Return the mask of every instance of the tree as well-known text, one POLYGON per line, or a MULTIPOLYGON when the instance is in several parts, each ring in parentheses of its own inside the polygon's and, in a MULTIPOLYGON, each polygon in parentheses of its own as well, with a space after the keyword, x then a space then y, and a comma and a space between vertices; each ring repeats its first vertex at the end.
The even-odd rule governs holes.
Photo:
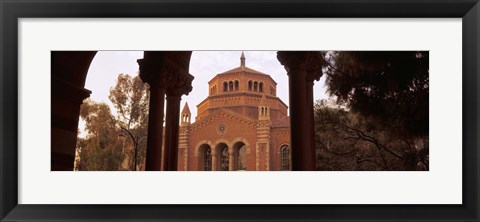
MULTIPOLYGON (((137 164, 144 164, 146 153, 146 140, 140 140, 147 137, 148 127, 149 90, 148 85, 142 81, 138 75, 132 77, 126 74, 119 74, 115 85, 110 90, 109 98, 118 112, 116 117, 120 125, 132 133, 140 143, 138 144, 137 157, 137 164)), ((125 145, 130 147, 129 157, 133 160, 134 157, 133 142, 129 135, 126 135, 125 145)))
POLYGON ((103 103, 98 103, 88 99, 81 105, 80 116, 86 122, 85 127, 87 134, 86 138, 79 138, 77 144, 77 148, 80 154, 79 170, 93 170, 98 171, 117 170, 119 162, 122 160, 121 145, 117 140, 116 120, 111 113, 107 104, 103 103))
POLYGON ((325 54, 327 64, 324 70, 327 77, 326 82, 330 95, 335 96, 340 104, 346 104, 349 109, 381 124, 389 127, 389 133, 397 135, 412 141, 420 137, 428 136, 429 124, 429 52, 396 51, 342 52, 331 51, 325 54))
MULTIPOLYGON (((109 98, 117 111, 117 116, 111 114, 109 106, 104 103, 98 103, 89 99, 85 100, 81 107, 80 116, 86 123, 85 128, 87 134, 86 138, 79 138, 77 144, 77 148, 80 152, 79 170, 109 170, 132 169, 133 165, 134 151, 134 141, 132 141, 128 133, 124 133, 126 140, 120 140, 119 137, 121 127, 125 128, 133 135, 139 138, 143 138, 147 136, 148 120, 148 105, 149 97, 147 85, 142 82, 138 76, 132 77, 126 74, 119 74, 116 84, 110 88, 110 93, 109 98)), ((144 161, 146 153, 146 144, 143 139, 139 144, 137 152, 137 168, 141 168, 141 165, 144 161)))
POLYGON ((320 170, 415 170, 424 170, 428 169, 428 137, 421 138, 416 140, 412 143, 393 134, 388 133, 388 129, 383 125, 364 116, 350 111, 343 107, 338 105, 331 101, 322 100, 315 103, 315 138, 317 153, 317 169, 320 170))
POLYGON ((117 118, 121 123, 125 127, 129 129, 138 127, 141 125, 145 125, 148 121, 148 113, 149 95, 148 84, 143 83, 139 76, 132 77, 126 74, 119 74, 118 79, 117 77, 116 85, 111 88, 110 89, 109 99, 113 104, 117 111, 117 118))

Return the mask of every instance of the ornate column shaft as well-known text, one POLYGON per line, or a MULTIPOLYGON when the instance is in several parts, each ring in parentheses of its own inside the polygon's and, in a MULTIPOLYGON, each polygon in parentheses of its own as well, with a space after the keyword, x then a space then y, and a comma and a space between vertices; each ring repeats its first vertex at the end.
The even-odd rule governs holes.
POLYGON ((150 86, 149 116, 148 125, 148 131, 145 169, 145 171, 161 171, 162 150, 163 130, 164 105, 165 97, 165 87, 162 81, 162 75, 158 66, 158 62, 152 59, 151 60, 139 59, 137 61, 140 67, 140 76, 143 82, 147 82, 150 86))
POLYGON ((165 160, 164 171, 173 171, 177 170, 178 150, 178 141, 179 125, 178 121, 180 118, 180 105, 181 95, 167 95, 167 104, 166 115, 165 150, 165 160))
POLYGON ((168 84, 166 91, 167 101, 165 139, 165 154, 164 171, 177 171, 178 162, 178 153, 179 131, 180 109, 180 101, 183 94, 187 95, 193 89, 191 84, 194 77, 184 70, 172 64, 165 67, 166 81, 168 84))
POLYGON ((323 60, 320 52, 287 52, 279 51, 276 56, 280 62, 285 68, 289 77, 289 95, 291 123, 291 140, 292 162, 292 170, 311 171, 316 169, 315 145, 314 141, 313 114, 313 79, 318 80, 322 74, 321 68, 323 64, 323 60))

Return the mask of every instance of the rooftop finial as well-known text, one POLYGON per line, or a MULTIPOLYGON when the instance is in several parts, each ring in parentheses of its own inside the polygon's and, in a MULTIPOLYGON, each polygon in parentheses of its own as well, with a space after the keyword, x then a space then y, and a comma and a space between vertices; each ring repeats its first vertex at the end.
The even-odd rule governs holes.
POLYGON ((245 67, 245 58, 243 50, 240 58, 241 62, 241 67, 245 67))

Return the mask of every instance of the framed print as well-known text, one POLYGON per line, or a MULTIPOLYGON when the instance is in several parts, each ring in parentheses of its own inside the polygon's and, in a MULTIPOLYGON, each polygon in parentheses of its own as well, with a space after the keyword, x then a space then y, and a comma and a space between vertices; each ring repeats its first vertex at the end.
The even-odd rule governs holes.
MULTIPOLYGON (((1 39, 2 55, 0 131, 1 157, 1 196, 0 215, 2 221, 83 220, 175 221, 179 220, 314 221, 479 221, 478 106, 479 5, 477 0, 459 1, 269 1, 265 2, 205 1, 52 1, 33 1, 1 1, 1 39), (388 62, 370 78, 363 79, 353 74, 336 81, 334 76, 343 76, 348 63, 355 69, 362 66, 361 61, 384 60, 391 57, 399 59, 401 63, 388 62), (348 101, 348 106, 335 108, 326 100, 315 107, 306 101, 320 98, 308 96, 328 91, 318 85, 328 85, 329 93, 348 101), (118 114, 107 115, 108 106, 94 101, 95 85, 89 85, 88 81, 103 85, 110 94, 105 94, 118 114), (392 97, 422 105, 417 107, 393 105, 376 100, 370 95, 386 91, 385 101, 392 97), (146 83, 145 94, 124 98, 122 88, 136 82, 140 85, 146 83), (130 63, 132 75, 116 73, 110 84, 104 78, 111 67, 125 67, 130 63), (122 98, 151 115, 122 112, 122 98), (330 153, 338 155, 335 146, 355 147, 346 158, 332 159, 330 153), (410 71, 414 66, 416 75, 387 78, 396 69, 410 71), (85 162, 89 147, 101 147, 102 156, 91 154, 92 162, 85 162), (387 89, 403 87, 405 94, 391 93, 387 89), (371 87, 372 80, 383 79, 379 88, 371 87), (316 138, 329 143, 317 150, 316 138), (412 147, 409 152, 397 149, 395 144, 412 147), (398 83, 413 78, 413 85, 402 86, 398 83), (227 104, 230 110, 214 108, 218 103, 227 104), (110 64, 104 61, 116 56, 124 57, 110 64), (374 105, 354 106, 367 99, 374 105), (330 118, 318 122, 317 114, 330 118), (278 68, 271 68, 266 61, 273 61, 278 68), (230 136, 237 131, 246 136, 230 136), (233 172, 202 172, 198 171, 237 171, 233 172), (349 143, 356 138, 364 142, 349 143), (332 133, 316 135, 315 131, 332 133)), ((374 63, 364 66, 364 72, 374 69, 374 63)))

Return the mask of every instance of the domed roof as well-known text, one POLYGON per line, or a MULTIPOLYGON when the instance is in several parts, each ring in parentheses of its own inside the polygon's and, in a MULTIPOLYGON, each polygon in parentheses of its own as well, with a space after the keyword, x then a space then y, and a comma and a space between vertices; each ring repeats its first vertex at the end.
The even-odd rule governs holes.
POLYGON ((251 74, 260 75, 266 77, 272 81, 272 84, 276 85, 277 84, 275 80, 268 74, 255 70, 246 66, 245 63, 245 56, 243 52, 242 53, 240 59, 240 66, 224 72, 218 74, 213 78, 209 81, 209 83, 216 79, 218 78, 216 77, 222 77, 226 76, 230 74, 251 74))
POLYGON ((268 74, 264 73, 261 72, 250 68, 245 66, 240 66, 233 69, 220 73, 219 75, 233 73, 238 73, 243 72, 257 74, 270 76, 268 74))

